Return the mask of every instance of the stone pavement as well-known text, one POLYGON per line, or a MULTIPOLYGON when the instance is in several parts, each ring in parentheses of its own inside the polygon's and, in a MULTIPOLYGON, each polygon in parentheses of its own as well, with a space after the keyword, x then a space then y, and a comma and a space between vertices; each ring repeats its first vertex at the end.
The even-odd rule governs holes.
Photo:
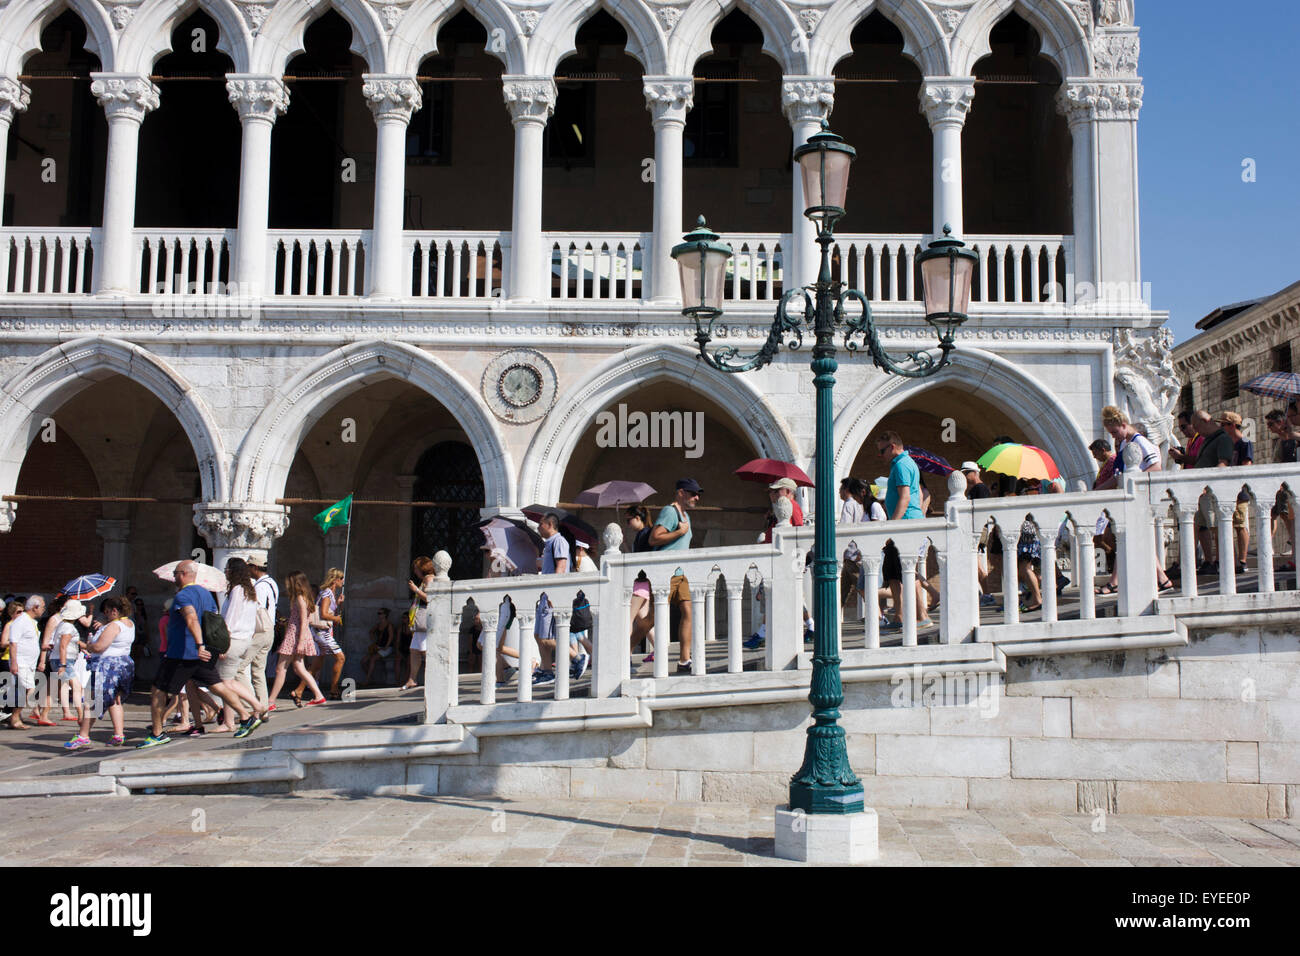
MULTIPOLYGON (((773 810, 714 804, 661 804, 596 801, 519 801, 418 797, 347 797, 322 795, 248 796, 139 795, 131 797, 20 798, 5 801, 0 824, 1 865, 221 866, 230 865, 688 865, 711 866, 796 865, 773 859, 773 810)), ((1300 821, 1253 821, 1179 817, 1165 818, 911 809, 880 811, 881 865, 1062 866, 1249 866, 1300 865, 1300 821)))

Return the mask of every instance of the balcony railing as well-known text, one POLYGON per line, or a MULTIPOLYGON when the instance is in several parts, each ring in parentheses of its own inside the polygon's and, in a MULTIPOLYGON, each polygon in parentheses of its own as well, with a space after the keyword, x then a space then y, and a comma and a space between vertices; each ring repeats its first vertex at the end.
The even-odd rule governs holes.
MULTIPOLYGON (((543 234, 550 300, 584 302, 638 302, 650 295, 653 237, 650 233, 550 233, 543 234)), ((511 240, 509 232, 436 230, 404 232, 404 286, 412 299, 480 300, 508 295, 511 240)), ((973 302, 994 305, 1072 304, 1073 300, 1074 244, 1071 236, 966 236, 979 259, 972 291, 973 302)), ((269 296, 357 297, 366 295, 370 230, 274 230, 268 232, 265 294, 269 296)), ((179 295, 209 292, 232 282, 236 230, 136 229, 134 259, 141 294, 179 295)), ((0 293, 61 294, 90 292, 99 229, 6 228, 0 231, 0 293)), ((833 278, 865 292, 874 304, 920 303, 922 288, 918 260, 930 237, 923 235, 844 235, 837 236, 831 249, 833 278)), ((728 304, 776 302, 784 292, 788 233, 727 235, 735 253, 728 267, 724 296, 728 304)))
MULTIPOLYGON (((910 652, 918 662, 967 667, 981 646, 1006 656, 1106 652, 1186 643, 1185 617, 1300 614, 1300 595, 1295 572, 1278 573, 1269 527, 1270 510, 1300 489, 1300 464, 1137 475, 1118 490, 984 500, 950 499, 944 517, 835 526, 837 562, 853 548, 860 554, 868 608, 863 622, 841 629, 841 651, 847 671, 906 665, 910 652), (1199 594, 1194 562, 1196 545, 1192 521, 1200 500, 1232 510, 1242 492, 1249 494, 1257 535, 1257 569, 1248 576, 1236 573, 1232 560, 1221 560, 1217 582, 1202 581, 1215 594, 1199 594), (900 646, 886 647, 872 597, 881 585, 882 549, 888 540, 898 548, 902 569, 900 646), (1103 518, 1115 534, 1118 599, 1112 604, 1096 597, 1095 533, 1103 518), (1039 546, 1042 570, 1042 609, 1020 610, 1018 545, 1028 539, 1039 546), (1182 572, 1181 594, 1159 594, 1157 563, 1166 560, 1163 529, 1172 511, 1178 515, 1182 572), (982 608, 980 534, 1002 545, 1001 572, 988 588, 1002 593, 1001 608, 982 608), (918 630, 915 580, 937 577, 941 595, 937 629, 918 630), (1055 570, 1058 564, 1069 568, 1071 581, 1058 592, 1055 570)), ((431 604, 432 619, 454 643, 461 611, 472 597, 484 623, 483 658, 478 704, 493 707, 509 696, 504 719, 528 719, 530 711, 510 710, 508 705, 533 701, 540 693, 525 676, 514 692, 498 686, 493 672, 499 608, 509 596, 518 620, 506 637, 522 653, 521 674, 530 671, 528 640, 543 591, 556 613, 558 647, 566 647, 570 608, 580 590, 593 609, 591 698, 681 695, 743 695, 769 687, 758 671, 790 671, 809 667, 801 624, 814 528, 777 528, 775 543, 660 553, 605 553, 599 573, 493 578, 443 583, 431 604), (669 582, 678 574, 689 583, 692 606, 692 674, 670 677, 669 582), (629 640, 634 586, 640 574, 650 581, 656 638, 653 674, 632 666, 629 640), (747 656, 741 642, 761 617, 768 624, 765 652, 747 656)), ((462 702, 455 652, 438 656, 429 680, 441 696, 431 699, 431 722, 462 702)), ((573 697, 575 689, 563 666, 557 669, 553 700, 573 697)), ((1230 556, 1233 546, 1231 521, 1219 521, 1219 548, 1230 556)))

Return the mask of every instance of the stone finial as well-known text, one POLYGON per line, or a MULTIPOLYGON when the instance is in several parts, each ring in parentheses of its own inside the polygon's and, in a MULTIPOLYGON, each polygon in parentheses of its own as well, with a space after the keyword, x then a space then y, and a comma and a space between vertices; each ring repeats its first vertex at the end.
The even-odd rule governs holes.
POLYGON ((446 550, 439 550, 434 555, 432 559, 434 568, 434 579, 441 581, 450 581, 448 572, 452 565, 452 559, 446 550))
POLYGON ((959 470, 954 470, 949 475, 947 479, 947 486, 949 498, 964 498, 967 490, 968 484, 967 480, 963 472, 959 470))
POLYGON ((623 533, 618 523, 612 522, 605 526, 601 534, 602 553, 609 555, 620 553, 620 548, 623 541, 623 533))
POLYGON ((780 497, 773 503, 773 512, 776 518, 776 527, 787 527, 791 526, 793 511, 793 502, 789 499, 784 497, 780 497))

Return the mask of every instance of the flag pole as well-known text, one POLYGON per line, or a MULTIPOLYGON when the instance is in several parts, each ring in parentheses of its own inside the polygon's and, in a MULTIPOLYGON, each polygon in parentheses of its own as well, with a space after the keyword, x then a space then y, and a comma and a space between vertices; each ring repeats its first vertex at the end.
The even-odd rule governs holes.
MULTIPOLYGON (((350 546, 350 534, 352 523, 352 512, 355 506, 355 501, 349 507, 348 511, 347 534, 345 540, 345 553, 343 570, 345 583, 346 582, 348 562, 350 546)), ((340 597, 341 595, 345 584, 340 587, 340 597)))

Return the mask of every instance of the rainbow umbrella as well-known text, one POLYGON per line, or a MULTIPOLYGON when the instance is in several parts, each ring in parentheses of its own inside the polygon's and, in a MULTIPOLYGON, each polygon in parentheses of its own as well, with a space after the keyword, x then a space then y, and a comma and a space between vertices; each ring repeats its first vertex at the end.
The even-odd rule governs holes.
POLYGON ((1034 446, 1011 443, 1004 443, 994 447, 984 454, 977 462, 981 469, 1018 478, 1037 478, 1041 480, 1049 480, 1061 477, 1057 466, 1049 454, 1034 446))

